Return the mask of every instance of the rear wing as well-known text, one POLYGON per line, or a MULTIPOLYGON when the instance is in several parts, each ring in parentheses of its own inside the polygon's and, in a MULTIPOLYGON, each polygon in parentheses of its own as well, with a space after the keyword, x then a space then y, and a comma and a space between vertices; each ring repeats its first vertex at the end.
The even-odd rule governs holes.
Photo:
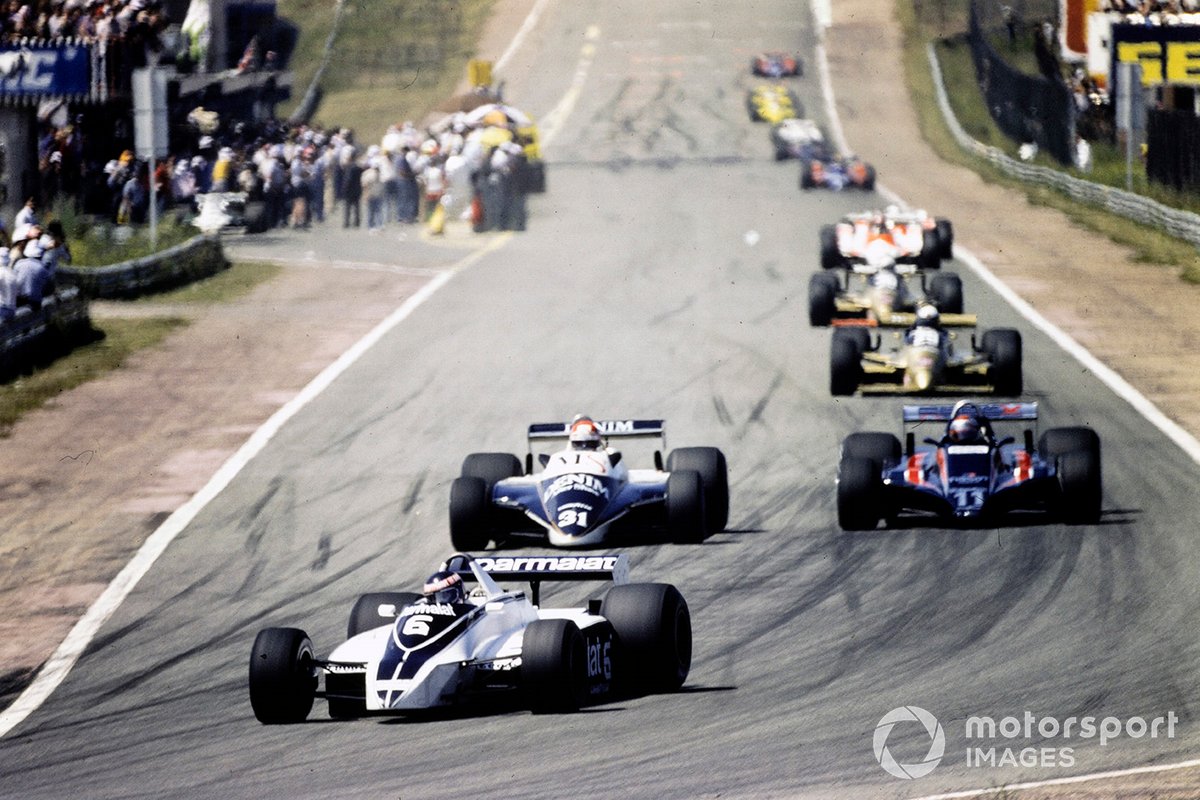
MULTIPOLYGON (((665 421, 660 419, 654 420, 599 420, 595 421, 601 432, 606 438, 651 437, 660 437, 665 439, 665 421)), ((528 427, 528 440, 555 439, 566 439, 569 435, 571 423, 567 422, 533 423, 528 427)))
POLYGON ((496 581, 516 580, 530 582, 534 602, 537 606, 540 584, 544 581, 611 581, 617 585, 629 583, 629 566, 627 554, 582 555, 486 556, 474 557, 464 554, 456 554, 447 560, 445 568, 454 571, 465 580, 475 580, 492 595, 501 591, 496 581))
MULTIPOLYGON (((1038 419, 1038 402, 1022 402, 1020 403, 985 403, 973 404, 980 416, 989 421, 1030 421, 1038 419)), ((950 421, 960 404, 934 404, 932 405, 903 405, 903 422, 910 423, 929 421, 950 421)))

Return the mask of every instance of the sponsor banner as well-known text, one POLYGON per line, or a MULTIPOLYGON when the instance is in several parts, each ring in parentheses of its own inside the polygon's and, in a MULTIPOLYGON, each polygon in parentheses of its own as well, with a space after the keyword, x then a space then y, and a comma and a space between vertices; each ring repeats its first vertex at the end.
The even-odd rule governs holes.
POLYGON ((1121 63, 1137 63, 1142 66, 1142 86, 1151 87, 1163 85, 1200 87, 1200 26, 1183 25, 1171 26, 1151 26, 1124 24, 1113 24, 1111 30, 1111 59, 1110 80, 1112 84, 1111 95, 1116 96, 1115 83, 1119 80, 1116 67, 1121 63))
POLYGON ((38 45, 0 48, 0 96, 36 97, 45 96, 86 95, 90 90, 90 59, 88 46, 73 43, 56 46, 38 45))

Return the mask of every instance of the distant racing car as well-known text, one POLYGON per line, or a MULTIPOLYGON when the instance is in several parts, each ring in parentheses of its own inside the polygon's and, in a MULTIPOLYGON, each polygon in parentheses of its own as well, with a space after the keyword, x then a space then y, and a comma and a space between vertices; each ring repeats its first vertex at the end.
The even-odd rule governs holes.
POLYGON ((803 72, 803 62, 798 55, 777 51, 768 51, 756 55, 751 60, 751 70, 753 75, 772 78, 787 77, 800 77, 803 72))
POLYGON ((841 156, 824 147, 815 150, 810 157, 802 158, 799 184, 801 189, 824 188, 839 190, 849 187, 872 191, 875 185, 876 174, 873 166, 855 156, 841 156))
POLYGON ((822 268, 828 269, 866 262, 870 256, 877 258, 887 257, 898 263, 911 263, 924 270, 939 269, 942 260, 952 258, 953 228, 949 220, 930 216, 923 210, 903 212, 893 205, 882 211, 867 211, 845 215, 836 224, 822 226, 819 232, 822 268))
POLYGON ((763 85, 750 90, 747 95, 746 104, 748 114, 751 121, 758 122, 763 121, 776 124, 786 119, 804 117, 804 107, 795 92, 782 85, 763 85))
POLYGON ((830 367, 830 388, 833 395, 850 395, 860 390, 865 393, 918 394, 988 391, 998 395, 1013 396, 1021 393, 1023 386, 1021 337, 1017 330, 1006 328, 985 330, 977 345, 972 334, 970 350, 955 348, 956 335, 942 325, 935 307, 924 303, 918 309, 914 326, 895 334, 896 346, 889 351, 882 351, 880 340, 873 340, 868 329, 863 327, 835 328, 831 342, 830 367))
POLYGON ((894 522, 905 513, 930 514, 957 520, 993 520, 1000 515, 1023 510, 1048 512, 1070 523, 1094 523, 1101 517, 1102 489, 1100 438, 1090 427, 1049 428, 1034 445, 1034 431, 1026 427, 1022 441, 995 434, 994 424, 1037 420, 1037 403, 983 404, 961 401, 953 405, 906 405, 903 409, 904 424, 938 423, 941 428, 936 438, 925 438, 923 446, 916 446, 912 430, 907 433, 904 449, 895 435, 879 432, 853 433, 841 445, 837 476, 837 510, 839 525, 846 530, 873 530, 881 519, 894 522))
POLYGON ((671 541, 696 542, 727 527, 729 498, 726 458, 716 447, 688 447, 671 450, 663 464, 662 449, 654 451, 654 469, 630 469, 622 453, 604 446, 603 439, 655 438, 665 448, 665 426, 663 420, 597 420, 581 416, 570 423, 539 423, 528 426, 529 451, 523 463, 510 453, 472 453, 464 459, 461 474, 451 485, 449 513, 451 541, 460 550, 483 550, 491 540, 503 545, 515 535, 533 534, 556 546, 591 546, 623 533, 644 539, 650 531, 664 531, 671 541), (537 455, 539 470, 534 469, 533 442, 567 440, 567 448, 537 455))
POLYGON ((692 655, 692 633, 689 607, 676 587, 661 583, 629 583, 626 555, 483 557, 455 554, 426 582, 424 594, 388 591, 361 595, 350 613, 346 641, 325 657, 319 657, 307 633, 297 628, 265 628, 257 634, 250 657, 248 680, 251 705, 256 718, 264 724, 302 723, 307 718, 317 697, 326 699, 330 718, 347 719, 375 714, 401 714, 488 701, 514 701, 540 712, 564 712, 621 697, 679 690, 688 676, 692 655), (613 580, 611 589, 582 608, 542 608, 538 595, 542 581, 613 580), (497 581, 529 581, 532 592, 502 590, 497 581), (463 581, 477 586, 467 594, 463 581))
POLYGON ((771 128, 771 138, 776 160, 811 157, 815 146, 824 142, 824 135, 817 123, 812 120, 803 118, 789 118, 781 121, 771 128))

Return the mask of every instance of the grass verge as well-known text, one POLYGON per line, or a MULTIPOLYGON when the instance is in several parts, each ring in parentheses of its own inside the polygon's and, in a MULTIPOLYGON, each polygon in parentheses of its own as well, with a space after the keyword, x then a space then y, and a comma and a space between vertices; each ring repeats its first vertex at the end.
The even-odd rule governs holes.
MULTIPOLYGON (((1172 267, 1178 270, 1181 278, 1189 283, 1200 284, 1200 252, 1189 243, 1130 220, 1078 202, 1050 188, 1028 184, 1007 175, 986 161, 962 151, 951 135, 938 108, 925 47, 926 43, 937 38, 936 32, 919 23, 912 4, 903 1, 896 4, 897 18, 904 32, 904 66, 911 97, 924 138, 942 159, 972 169, 990 182, 1008 186, 1024 193, 1030 203, 1053 208, 1065 214, 1075 223, 1132 249, 1138 261, 1172 267)), ((969 49, 964 42, 951 38, 938 41, 937 53, 942 66, 952 109, 970 136, 1013 155, 1017 146, 1002 134, 988 115, 976 82, 969 49)), ((1180 206, 1162 199, 1165 204, 1180 206)), ((1046 160, 1043 165, 1054 166, 1046 160)))
MULTIPOLYGON (((462 0, 453 4, 439 0, 344 0, 345 8, 331 58, 322 83, 322 97, 315 122, 354 128, 361 141, 378 141, 388 125, 403 119, 418 120, 453 93, 456 85, 466 74, 466 64, 474 53, 482 29, 492 9, 494 0, 462 0)), ((298 104, 319 64, 326 39, 335 16, 335 4, 325 0, 279 0, 278 14, 298 26, 300 33, 292 63, 295 80, 294 100, 298 104)))
POLYGON ((60 394, 119 367, 135 352, 157 345, 170 333, 187 324, 185 319, 177 317, 155 317, 134 319, 107 319, 97 326, 103 333, 102 339, 76 349, 69 354, 27 376, 0 386, 0 435, 6 435, 23 414, 51 402, 60 394))
POLYGON ((240 298, 258 286, 276 277, 282 269, 281 265, 261 262, 233 263, 230 268, 214 275, 170 291, 145 296, 131 302, 135 305, 192 304, 199 305, 224 303, 240 298))

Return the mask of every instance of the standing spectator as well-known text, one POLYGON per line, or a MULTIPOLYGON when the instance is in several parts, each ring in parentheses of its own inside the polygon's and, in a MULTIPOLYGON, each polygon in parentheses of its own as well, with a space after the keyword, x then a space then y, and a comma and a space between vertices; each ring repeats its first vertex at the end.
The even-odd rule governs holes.
POLYGON ((360 215, 361 211, 360 207, 362 195, 362 181, 363 169, 361 164, 358 160, 351 158, 350 162, 342 166, 341 196, 344 204, 343 211, 343 228, 359 227, 361 223, 360 215))
POLYGON ((19 292, 17 276, 11 267, 11 251, 5 247, 0 253, 0 323, 8 321, 15 315, 17 304, 17 297, 19 292))
POLYGON ((14 232, 25 226, 37 224, 38 220, 36 211, 37 207, 37 203, 34 197, 29 197, 22 208, 17 212, 13 226, 14 232))
POLYGON ((399 199, 397 213, 397 221, 407 224, 415 223, 418 217, 419 195, 419 190, 417 178, 413 168, 414 152, 405 144, 394 158, 394 162, 397 179, 399 199))
POLYGON ((35 311, 40 310, 42 301, 45 295, 54 291, 50 274, 45 268, 41 259, 41 250, 38 240, 41 235, 41 228, 32 225, 26 234, 28 238, 19 243, 17 248, 20 256, 12 265, 17 283, 17 304, 30 306, 35 311))
POLYGON ((380 156, 376 154, 367 156, 366 167, 361 174, 362 193, 367 202, 368 232, 377 234, 383 225, 384 187, 381 178, 379 166, 380 156))
POLYGON ((309 203, 311 193, 312 171, 312 153, 306 149, 298 151, 292 160, 290 171, 292 202, 291 224, 293 228, 309 229, 311 221, 311 214, 309 203))

